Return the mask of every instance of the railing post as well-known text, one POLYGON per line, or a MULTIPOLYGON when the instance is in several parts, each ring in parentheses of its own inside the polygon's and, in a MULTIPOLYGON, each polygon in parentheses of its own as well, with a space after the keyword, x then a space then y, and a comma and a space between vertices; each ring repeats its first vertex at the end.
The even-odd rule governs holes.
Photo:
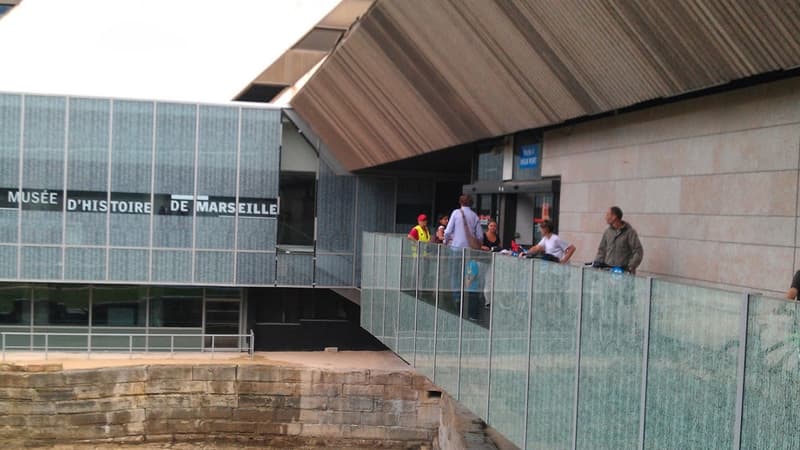
POLYGON ((49 334, 47 333, 45 333, 45 360, 49 359, 48 358, 49 342, 49 334))
POLYGON ((170 354, 171 358, 174 358, 174 335, 170 335, 170 354))
POLYGON ((437 344, 438 322, 439 300, 439 286, 440 276, 439 276, 441 261, 441 246, 437 246, 437 253, 435 269, 436 276, 435 280, 434 295, 435 302, 434 303, 434 318, 432 342, 433 351, 432 377, 432 382, 436 383, 436 364, 437 344))
POLYGON ((489 319, 488 344, 487 367, 487 378, 486 411, 486 422, 490 424, 490 398, 491 389, 492 345, 493 323, 493 312, 495 308, 494 295, 496 287, 494 273, 495 272, 496 258, 497 253, 491 253, 491 266, 490 270, 491 282, 490 298, 489 319))
MULTIPOLYGON (((211 344, 212 350, 211 355, 211 359, 214 359, 215 349, 215 335, 211 335, 211 344)), ((204 342, 204 339, 203 340, 204 342)))
POLYGON ((734 427, 734 450, 739 450, 741 447, 741 437, 743 413, 745 371, 746 367, 747 326, 748 325, 749 305, 751 294, 748 292, 744 294, 744 302, 741 309, 739 328, 739 342, 737 380, 737 390, 735 418, 734 427))
POLYGON ((91 344, 92 336, 91 334, 87 334, 87 359, 88 361, 91 357, 90 358, 91 352, 91 344))
POLYGON ((133 341, 133 336, 131 335, 129 335, 129 359, 132 359, 133 341))
POLYGON ((2 333, 0 333, 0 334, 2 337, 2 361, 5 361, 6 359, 6 336, 4 332, 2 333))
MULTIPOLYGON (((464 316, 464 302, 465 298, 464 285, 463 280, 460 287, 460 295, 459 318, 458 322, 459 326, 458 331, 457 346, 458 344, 457 355, 456 391, 455 396, 456 400, 460 400, 461 363, 462 327, 464 316)), ((462 274, 465 273, 466 267, 466 249, 462 249, 461 254, 461 268, 462 274)), ((469 317, 469 310, 468 315, 469 317)))
POLYGON ((534 279, 536 262, 531 260, 530 269, 531 281, 529 287, 528 303, 529 311, 527 326, 527 340, 526 344, 527 348, 525 391, 524 423, 522 447, 525 448, 527 445, 528 421, 529 409, 530 385, 530 377, 531 355, 532 351, 531 347, 533 308, 533 302, 535 286, 535 281, 534 279))
POLYGON ((415 290, 414 303, 414 317, 412 333, 412 350, 413 354, 411 363, 412 367, 416 367, 416 357, 417 353, 416 351, 417 329, 417 318, 418 306, 420 291, 420 263, 419 242, 415 243, 416 252, 414 256, 415 290))
POLYGON ((253 359, 254 355, 254 333, 252 329, 250 331, 250 338, 249 349, 250 359, 253 359))
POLYGON ((578 297, 578 301, 576 319, 576 347, 574 397, 573 413, 572 432, 572 449, 575 450, 577 447, 577 439, 579 395, 580 362, 581 340, 582 312, 583 302, 583 298, 585 287, 585 280, 586 266, 581 269, 580 285, 581 287, 578 297))
POLYGON ((647 277, 647 296, 644 307, 645 305, 643 328, 643 346, 642 375, 640 399, 639 448, 644 450, 646 411, 646 399, 649 353, 650 324, 651 316, 652 295, 653 277, 647 277))

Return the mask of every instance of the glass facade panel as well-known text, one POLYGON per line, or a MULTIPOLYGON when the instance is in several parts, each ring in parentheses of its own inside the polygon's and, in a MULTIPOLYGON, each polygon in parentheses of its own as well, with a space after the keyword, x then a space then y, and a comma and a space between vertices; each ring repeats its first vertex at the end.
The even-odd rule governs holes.
POLYGON ((482 151, 478 153, 477 172, 477 181, 487 181, 502 180, 504 155, 503 154, 503 146, 499 146, 487 151, 482 151))
MULTIPOLYGON (((404 359, 410 362, 414 362, 414 342, 417 272, 416 244, 406 239, 401 239, 402 251, 402 258, 400 270, 400 290, 398 299, 399 303, 398 332, 398 346, 397 353, 404 359)), ((362 312, 364 303, 362 300, 362 312)))
POLYGON ((33 287, 34 309, 34 326, 88 326, 89 320, 89 286, 74 287, 67 285, 52 285, 50 286, 37 286, 33 287))
POLYGON ((277 255, 277 266, 276 283, 280 285, 291 285, 306 286, 311 285, 313 278, 313 254, 285 253, 279 252, 277 255))
MULTIPOLYGON (((630 448, 638 446, 639 440, 642 365, 648 290, 647 279, 587 269, 584 274, 582 316, 578 419, 578 448, 593 449, 607 449, 630 448)), ((571 336, 574 341, 574 331, 571 336)))
POLYGON ((275 274, 276 262, 274 253, 237 253, 237 266, 236 283, 244 285, 271 285, 275 283, 275 274))
POLYGON ((752 295, 749 301, 746 356, 741 449, 797 449, 800 443, 796 426, 799 418, 800 392, 797 388, 797 381, 800 377, 800 338, 800 327, 798 323, 798 303, 752 295))
POLYGON ((69 126, 67 155, 68 161, 68 190, 105 192, 108 188, 108 164, 110 139, 110 112, 111 104, 110 100, 73 98, 69 103, 69 126))
POLYGON ((138 193, 150 193, 151 187, 151 173, 153 145, 153 102, 114 100, 113 107, 111 189, 115 192, 138 193))
MULTIPOLYGON (((154 194, 175 195, 187 196, 192 199, 195 194, 195 162, 197 142, 197 105, 158 103, 156 117, 156 141, 154 194)), ((157 213, 153 217, 153 245, 157 247, 180 248, 191 248, 193 244, 193 221, 191 212, 170 212, 170 204, 163 205, 159 199, 153 206, 157 213)))
POLYGON ((62 249, 51 247, 22 247, 20 256, 21 258, 21 269, 20 278, 26 279, 55 280, 62 278, 62 249))
POLYGON ((17 286, 2 286, 0 289, 0 325, 30 325, 31 315, 31 297, 30 288, 17 286))
POLYGON ((147 288, 132 286, 101 286, 93 288, 92 311, 92 326, 121 327, 142 327, 146 326, 147 296, 147 288))
POLYGON ((316 259, 315 280, 317 286, 354 286, 353 279, 353 269, 354 259, 352 255, 343 255, 321 254, 317 253, 316 259))
MULTIPOLYGON (((452 395, 457 397, 458 387, 458 361, 459 347, 458 343, 460 320, 459 320, 462 302, 462 285, 473 284, 472 272, 467 271, 464 256, 465 250, 448 247, 440 247, 437 283, 438 302, 437 303, 435 355, 435 376, 438 384, 452 395)), ((439 249, 438 245, 428 244, 422 246, 422 253, 439 249)))
POLYGON ((694 448, 700 442, 713 443, 714 448, 732 448, 734 412, 739 338, 739 317, 743 303, 741 294, 654 280, 652 291, 646 409, 645 448, 694 448))
POLYGON ((0 246, 0 261, 4 262, 0 266, 0 278, 14 279, 17 278, 18 260, 18 247, 14 246, 0 246))
MULTIPOLYGON (((4 125, 0 127, 0 187, 15 188, 20 186, 20 174, 19 170, 22 103, 22 98, 18 95, 0 94, 0 123, 4 125)), ((17 243, 18 218, 19 210, 0 210, 0 242, 17 243)))
POLYGON ((386 279, 387 236, 382 234, 375 235, 375 253, 373 259, 373 263, 375 268, 374 275, 374 283, 372 293, 372 326, 371 333, 380 339, 383 339, 384 331, 386 279))
POLYGON ((150 327, 202 327, 202 314, 203 292, 202 288, 160 287, 152 287, 150 291, 150 327))
MULTIPOLYGON (((235 225, 235 217, 205 217, 199 216, 195 218, 197 238, 195 244, 196 248, 201 249, 230 249, 234 247, 235 225)), ((256 219, 259 220, 270 220, 268 219, 256 219)))
POLYGON ((343 212, 355 210, 355 198, 356 176, 338 176, 320 159, 319 179, 317 183, 317 251, 323 253, 327 252, 340 253, 353 253, 355 245, 353 235, 355 216, 343 212))
POLYGON ((65 280, 104 280, 106 272, 106 250, 103 248, 73 248, 67 247, 65 257, 65 280))
MULTIPOLYGON (((387 178, 359 176, 357 182, 357 195, 358 199, 357 210, 357 235, 361 235, 365 231, 387 232, 394 229, 394 217, 395 180, 387 178)), ((356 263, 357 285, 360 281, 360 260, 356 259, 356 263)), ((360 254, 360 248, 355 251, 360 254)))
POLYGON ((277 230, 277 221, 273 219, 249 218, 238 218, 238 249, 247 250, 262 250, 273 251, 275 250, 277 230))
MULTIPOLYGON (((434 244, 419 243, 418 255, 419 263, 419 282, 416 320, 415 359, 414 365, 422 373, 434 380, 434 355, 435 335, 434 330, 437 311, 437 275, 439 271, 439 252, 446 250, 441 246, 434 244)), ((373 305, 378 304, 373 297, 373 305)))
POLYGON ((153 250, 151 278, 153 282, 192 282, 192 253, 188 251, 153 250))
POLYGON ((372 332, 372 301, 374 286, 375 285, 374 274, 375 254, 374 256, 375 235, 371 233, 363 233, 363 240, 362 253, 360 258, 363 262, 363 270, 361 284, 361 302, 360 321, 361 327, 369 332, 372 332))
POLYGON ((229 284, 233 283, 234 270, 233 272, 234 252, 202 252, 198 251, 195 255, 195 282, 202 283, 214 283, 229 284))
POLYGON ((277 198, 280 161, 279 149, 281 141, 281 133, 280 110, 241 108, 241 132, 239 165, 240 169, 240 196, 254 198, 277 198))
POLYGON ((384 331, 386 345, 395 352, 397 351, 398 321, 398 299, 400 287, 401 242, 397 237, 388 238, 386 249, 387 255, 386 259, 385 296, 384 331))
POLYGON ((148 264, 149 256, 147 250, 135 250, 111 249, 109 253, 109 263, 108 279, 111 281, 146 281, 148 276, 148 264))
POLYGON ((459 398, 462 403, 473 411, 485 417, 488 397, 488 367, 489 329, 492 277, 492 253, 465 249, 465 264, 463 285, 465 302, 461 312, 461 340, 460 345, 461 357, 459 381, 459 398))
POLYGON ((489 422, 501 433, 518 446, 524 447, 525 415, 527 392, 527 375, 529 338, 528 334, 530 313, 532 260, 521 260, 510 257, 495 257, 492 303, 491 362, 491 383, 489 387, 489 422))

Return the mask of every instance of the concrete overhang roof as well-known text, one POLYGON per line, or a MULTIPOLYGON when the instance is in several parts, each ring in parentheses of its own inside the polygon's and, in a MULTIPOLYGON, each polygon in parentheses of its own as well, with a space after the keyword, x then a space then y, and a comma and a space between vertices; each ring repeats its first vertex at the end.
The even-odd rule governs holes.
POLYGON ((568 120, 612 111, 650 101, 674 97, 763 74, 800 67, 800 3, 793 0, 707 0, 685 1, 639 0, 378 0, 349 31, 290 103, 300 116, 305 119, 349 171, 366 168, 489 137, 558 124, 568 120))

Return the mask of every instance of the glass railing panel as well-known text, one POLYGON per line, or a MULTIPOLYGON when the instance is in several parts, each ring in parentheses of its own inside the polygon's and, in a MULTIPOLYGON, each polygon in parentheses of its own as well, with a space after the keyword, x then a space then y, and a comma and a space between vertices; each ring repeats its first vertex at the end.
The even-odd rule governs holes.
POLYGON ((800 332, 798 303, 754 295, 750 299, 748 316, 743 415, 742 422, 741 449, 800 449, 797 426, 799 417, 800 391, 797 387, 797 381, 800 377, 800 332))
POLYGON ((384 325, 384 344, 392 350, 398 352, 397 339, 398 315, 400 284, 401 255, 402 241, 408 241, 407 238, 397 235, 387 237, 386 277, 384 325))
POLYGON ((743 304, 743 294, 692 286, 688 286, 654 279, 652 287, 645 427, 645 448, 708 448, 709 444, 716 448, 732 448, 736 395, 739 342, 739 319, 743 304))
POLYGON ((398 332, 398 353, 402 358, 408 362, 414 362, 414 336, 417 272, 416 243, 404 238, 402 242, 402 257, 400 271, 400 290, 398 299, 399 303, 398 332))
POLYGON ((520 259, 509 256, 496 256, 494 265, 492 286, 493 292, 491 307, 491 358, 490 391, 488 423, 518 446, 524 447, 525 419, 526 413, 528 354, 532 260, 520 259))
POLYGON ((488 394, 489 342, 489 330, 492 272, 492 253, 466 249, 466 266, 464 282, 465 301, 462 312, 461 351, 459 381, 459 400, 468 408, 481 417, 487 417, 488 394))
POLYGON ((387 235, 378 233, 375 237, 375 255, 372 263, 375 270, 375 288, 372 292, 372 334, 383 342, 383 329, 386 300, 386 243, 387 235))
POLYGON ((639 437, 641 410, 641 387, 643 352, 648 296, 648 279, 603 271, 587 269, 584 274, 581 316, 580 369, 578 402, 577 448, 590 449, 607 449, 634 448, 639 445, 639 437))
POLYGON ((440 252, 437 289, 438 297, 438 309, 436 331, 436 342, 435 375, 437 384, 454 397, 458 396, 458 367, 459 345, 458 341, 459 333, 461 302, 462 293, 461 288, 465 265, 463 249, 442 246, 440 252))
POLYGON ((436 305, 437 297, 436 293, 438 270, 438 258, 440 246, 436 244, 426 244, 420 243, 419 256, 419 274, 420 282, 418 296, 416 319, 415 361, 414 366, 429 378, 434 380, 434 329, 437 310, 436 305))
POLYGON ((572 444, 572 427, 574 419, 575 381, 577 358, 577 315, 581 292, 581 268, 535 259, 533 270, 533 285, 530 348, 530 373, 528 393, 528 415, 526 439, 526 448, 537 449, 553 449, 570 448, 572 444))
POLYGON ((372 293, 374 282, 374 271, 373 266, 374 256, 374 233, 364 232, 361 250, 362 266, 360 308, 360 321, 361 327, 370 332, 372 331, 371 310, 372 312, 372 293))

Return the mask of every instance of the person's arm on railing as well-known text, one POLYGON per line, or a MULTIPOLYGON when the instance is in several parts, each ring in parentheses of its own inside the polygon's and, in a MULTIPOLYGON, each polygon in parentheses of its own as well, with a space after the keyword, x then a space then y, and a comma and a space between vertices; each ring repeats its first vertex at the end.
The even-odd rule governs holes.
POLYGON ((569 261, 573 254, 576 250, 576 247, 573 245, 569 245, 565 251, 564 253, 564 257, 562 258, 560 262, 561 264, 565 264, 569 261))

